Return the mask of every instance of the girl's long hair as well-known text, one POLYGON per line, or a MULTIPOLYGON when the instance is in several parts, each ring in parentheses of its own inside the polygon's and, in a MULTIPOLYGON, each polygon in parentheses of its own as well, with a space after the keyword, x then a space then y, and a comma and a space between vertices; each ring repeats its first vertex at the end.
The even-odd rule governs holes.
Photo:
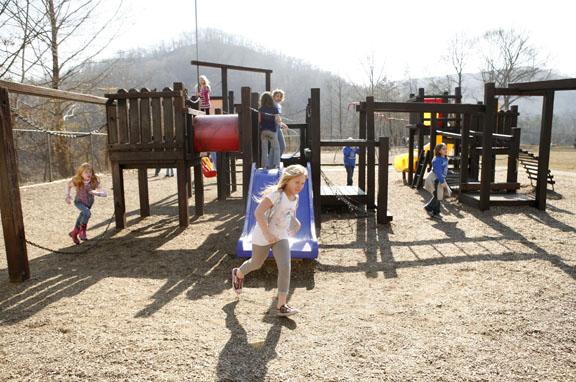
POLYGON ((269 91, 266 91, 262 93, 262 94, 259 101, 260 106, 264 106, 273 107, 274 105, 274 101, 272 95, 269 91))
POLYGON ((78 169, 77 173, 72 179, 72 181, 74 185, 77 189, 81 189, 85 186, 83 184, 82 173, 86 170, 91 170, 92 174, 91 177, 90 182, 92 189, 96 189, 97 188, 100 181, 100 180, 96 175, 92 167, 89 163, 83 163, 78 169))
MULTIPOLYGON (((206 87, 210 92, 211 90, 210 83, 208 79, 205 75, 201 75, 199 78, 199 82, 201 78, 202 79, 204 80, 204 87, 206 87)), ((195 86, 195 90, 198 91, 200 84, 196 84, 195 86)))
POLYGON ((287 183, 291 180, 299 176, 303 175, 308 179, 308 172, 306 168, 298 164, 294 164, 296 165, 291 165, 285 168, 277 184, 273 184, 267 187, 262 193, 261 197, 256 199, 260 203, 268 193, 282 190, 283 191, 287 183))
POLYGON ((440 150, 441 151, 443 147, 446 147, 446 144, 444 143, 439 143, 441 144, 437 144, 434 149, 434 157, 441 156, 440 150))

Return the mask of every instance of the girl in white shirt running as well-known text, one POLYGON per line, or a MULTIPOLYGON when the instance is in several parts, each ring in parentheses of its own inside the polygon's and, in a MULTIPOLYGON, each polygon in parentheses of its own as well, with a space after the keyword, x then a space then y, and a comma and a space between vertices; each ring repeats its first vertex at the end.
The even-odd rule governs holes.
POLYGON ((255 212, 257 224, 253 234, 252 257, 239 267, 232 270, 232 284, 236 293, 241 294, 245 275, 260 268, 263 264, 271 248, 278 267, 278 291, 277 316, 289 316, 300 312, 287 304, 287 297, 290 283, 291 261, 290 249, 288 237, 296 234, 300 228, 300 223, 296 217, 296 211, 298 203, 298 194, 304 187, 308 174, 306 168, 300 165, 291 165, 285 169, 278 183, 268 187, 263 193, 255 212))

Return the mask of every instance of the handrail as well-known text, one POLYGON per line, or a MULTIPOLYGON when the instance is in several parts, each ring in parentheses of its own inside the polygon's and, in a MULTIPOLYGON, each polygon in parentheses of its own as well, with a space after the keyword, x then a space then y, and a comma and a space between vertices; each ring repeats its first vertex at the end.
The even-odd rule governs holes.
POLYGON ((61 99, 63 100, 81 102, 103 105, 107 103, 107 98, 84 94, 37 86, 33 85, 9 82, 9 81, 0 80, 0 86, 7 88, 11 92, 28 95, 41 97, 61 99))

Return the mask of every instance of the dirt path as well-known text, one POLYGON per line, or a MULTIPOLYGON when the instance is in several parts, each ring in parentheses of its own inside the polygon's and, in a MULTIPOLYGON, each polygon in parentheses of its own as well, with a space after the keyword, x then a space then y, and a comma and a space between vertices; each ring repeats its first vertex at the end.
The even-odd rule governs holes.
MULTIPOLYGON (((395 216, 392 226, 376 226, 374 217, 359 218, 345 211, 323 214, 318 261, 294 262, 290 302, 303 311, 292 319, 276 319, 273 309, 276 279, 275 263, 270 262, 247 278, 245 292, 238 300, 230 288, 230 270, 242 262, 234 254, 243 222, 244 206, 238 193, 225 202, 217 202, 214 180, 207 180, 206 213, 185 229, 178 228, 176 178, 150 177, 151 217, 139 218, 136 172, 125 173, 128 229, 116 233, 112 228, 97 247, 86 254, 59 254, 28 247, 32 279, 22 284, 9 284, 4 247, 0 251, 0 381, 575 381, 576 359, 576 178, 559 176, 545 213, 532 208, 494 208, 484 213, 450 200, 445 205, 445 218, 440 221, 427 218, 422 207, 429 194, 404 187, 399 173, 391 172, 389 211, 395 216)), ((63 183, 21 189, 27 239, 64 252, 78 250, 67 236, 77 215, 74 208, 63 203, 63 183)), ((97 200, 88 233, 91 238, 103 232, 113 210, 112 197, 97 200)), ((343 185, 344 171, 329 171, 330 178, 343 185)), ((102 183, 110 191, 111 179, 106 174, 102 183)), ((529 185, 520 191, 531 192, 529 185)))

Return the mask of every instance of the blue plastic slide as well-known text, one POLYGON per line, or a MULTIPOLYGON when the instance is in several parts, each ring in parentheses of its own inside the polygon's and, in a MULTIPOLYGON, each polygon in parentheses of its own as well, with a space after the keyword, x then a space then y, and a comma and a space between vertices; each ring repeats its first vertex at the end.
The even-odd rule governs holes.
MULTIPOLYGON (((315 230, 314 212, 313 207, 311 178, 309 177, 304 188, 299 195, 299 202, 296 215, 301 224, 300 230, 294 237, 290 237, 291 254, 293 258, 318 258, 318 243, 315 230)), ((252 236, 256 223, 254 212, 258 204, 254 197, 260 197, 264 189, 269 185, 275 183, 279 180, 281 174, 281 170, 275 169, 256 169, 256 164, 252 165, 251 179, 248 197, 243 231, 237 245, 237 257, 252 257, 252 236)), ((308 171, 310 175, 310 165, 308 165, 308 171)), ((272 257, 271 251, 268 257, 272 257)))

